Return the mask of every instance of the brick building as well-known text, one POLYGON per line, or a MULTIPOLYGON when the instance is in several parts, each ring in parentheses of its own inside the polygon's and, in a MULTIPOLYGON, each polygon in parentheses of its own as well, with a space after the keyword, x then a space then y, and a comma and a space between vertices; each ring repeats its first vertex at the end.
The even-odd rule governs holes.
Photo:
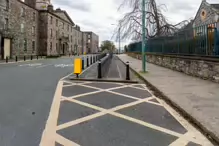
POLYGON ((79 26, 74 23, 66 11, 59 9, 54 10, 51 4, 50 0, 0 0, 0 58, 5 60, 6 56, 13 58, 16 56, 33 55, 49 55, 47 56, 65 55, 71 53, 77 53, 82 54, 85 50, 86 46, 85 41, 87 41, 85 38, 86 34, 81 31, 79 26))
POLYGON ((97 53, 99 50, 99 46, 98 48, 99 44, 99 36, 92 32, 86 31, 85 33, 84 31, 86 38, 86 46, 87 50, 86 48, 87 53, 97 53))

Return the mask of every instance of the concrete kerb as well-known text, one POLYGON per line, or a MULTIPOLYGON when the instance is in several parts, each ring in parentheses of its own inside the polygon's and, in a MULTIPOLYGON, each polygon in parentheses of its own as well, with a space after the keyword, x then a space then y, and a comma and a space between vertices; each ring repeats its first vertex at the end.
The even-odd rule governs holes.
POLYGON ((79 79, 75 78, 69 78, 70 80, 81 81, 86 81, 101 82, 110 82, 123 83, 127 83, 136 84, 139 82, 137 81, 124 80, 120 80, 106 79, 91 79, 77 78, 79 79))
MULTIPOLYGON (((142 76, 141 73, 140 73, 135 70, 130 66, 130 68, 141 80, 145 82, 145 83, 152 92, 153 90, 154 95, 157 97, 162 99, 172 107, 181 115, 189 122, 194 126, 203 134, 215 145, 219 145, 219 139, 215 134, 210 131, 197 120, 182 108, 177 104, 171 100, 161 91, 155 86, 142 76)), ((124 63, 119 57, 119 60, 123 62, 125 65, 125 61, 124 63)))

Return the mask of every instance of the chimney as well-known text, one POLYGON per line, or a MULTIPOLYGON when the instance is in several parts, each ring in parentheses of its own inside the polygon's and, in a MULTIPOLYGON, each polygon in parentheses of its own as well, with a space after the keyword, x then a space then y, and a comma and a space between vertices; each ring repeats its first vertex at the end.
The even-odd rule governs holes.
POLYGON ((53 12, 54 8, 53 10, 53 5, 48 5, 48 10, 49 12, 53 12))

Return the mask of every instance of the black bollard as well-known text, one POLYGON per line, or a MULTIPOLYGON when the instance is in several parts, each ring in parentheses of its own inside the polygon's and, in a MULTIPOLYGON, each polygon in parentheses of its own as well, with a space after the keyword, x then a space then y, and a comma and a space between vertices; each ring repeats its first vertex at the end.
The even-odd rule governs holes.
POLYGON ((18 57, 16 55, 15 59, 16 63, 18 61, 18 57))
POLYGON ((31 60, 33 60, 33 56, 31 54, 31 60))
POLYGON ((38 54, 37 56, 37 61, 38 59, 38 54))
POLYGON ((87 56, 87 67, 89 67, 89 58, 87 56))
POLYGON ((26 56, 24 56, 24 61, 26 61, 26 56))
POLYGON ((126 65, 126 80, 130 80, 130 75, 129 66, 129 62, 127 62, 126 65))
POLYGON ((93 63, 97 62, 95 60, 95 56, 93 56, 93 63))
POLYGON ((99 60, 98 65, 98 79, 102 78, 101 67, 101 62, 99 60))
POLYGON ((82 57, 82 70, 84 70, 84 59, 82 57))
POLYGON ((8 57, 6 57, 6 63, 8 63, 8 57))
POLYGON ((90 63, 92 66, 92 56, 90 56, 90 63))

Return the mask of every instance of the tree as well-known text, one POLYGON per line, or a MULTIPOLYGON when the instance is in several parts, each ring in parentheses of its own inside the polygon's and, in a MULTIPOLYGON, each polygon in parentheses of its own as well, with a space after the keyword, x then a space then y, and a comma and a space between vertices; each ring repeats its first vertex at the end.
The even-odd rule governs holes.
POLYGON ((104 50, 110 51, 114 51, 115 50, 115 46, 113 42, 108 40, 106 40, 102 42, 101 47, 102 51, 106 51, 104 50))
POLYGON ((128 52, 128 46, 126 44, 124 47, 124 51, 127 52, 128 52))
MULTIPOLYGON (((167 21, 166 17, 162 14, 162 10, 165 10, 165 5, 157 5, 156 1, 154 0, 148 0, 146 3, 146 8, 147 8, 145 12, 146 18, 146 27, 145 25, 146 37, 147 39, 152 38, 159 36, 164 36, 173 34, 181 28, 187 25, 190 22, 187 20, 183 21, 177 24, 171 24, 167 21)), ((142 0, 123 0, 123 1, 118 10, 122 10, 122 8, 126 8, 131 9, 131 11, 125 14, 123 18, 119 20, 119 23, 115 31, 116 39, 117 41, 121 36, 121 39, 131 39, 137 41, 141 40, 142 34, 142 0)))

